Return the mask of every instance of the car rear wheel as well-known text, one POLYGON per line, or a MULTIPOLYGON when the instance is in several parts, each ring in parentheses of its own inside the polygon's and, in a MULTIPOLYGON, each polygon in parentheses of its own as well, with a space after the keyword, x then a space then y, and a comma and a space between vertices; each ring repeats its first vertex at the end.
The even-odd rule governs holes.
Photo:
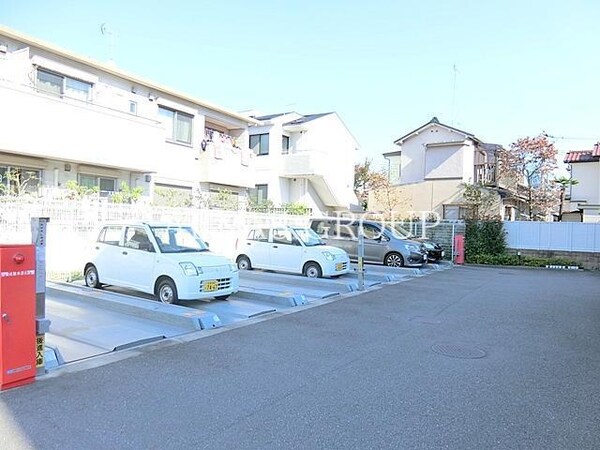
POLYGON ((243 255, 237 258, 237 265, 239 270, 252 270, 252 268, 250 260, 247 256, 243 255))
POLYGON ((306 277, 313 278, 320 278, 322 275, 322 271, 318 263, 310 262, 305 265, 304 270, 304 274, 306 277))
POLYGON ((92 265, 85 270, 84 278, 85 276, 85 285, 91 288, 100 288, 101 286, 99 279, 97 269, 92 265))
POLYGON ((385 256, 384 263, 386 266, 395 267, 403 267, 404 265, 404 260, 402 256, 398 253, 393 252, 385 256))
POLYGON ((158 300, 163 303, 168 304, 178 304, 178 298, 177 289, 174 282, 171 279, 165 278, 158 283, 156 293, 158 300))

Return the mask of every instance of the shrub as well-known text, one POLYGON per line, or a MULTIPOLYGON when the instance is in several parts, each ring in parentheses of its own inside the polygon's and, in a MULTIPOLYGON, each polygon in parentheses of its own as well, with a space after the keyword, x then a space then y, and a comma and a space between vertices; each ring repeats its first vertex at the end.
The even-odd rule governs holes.
POLYGON ((466 221, 465 244, 465 253, 467 262, 471 262, 481 255, 503 255, 506 251, 506 245, 505 234, 503 229, 503 225, 501 221, 466 221))

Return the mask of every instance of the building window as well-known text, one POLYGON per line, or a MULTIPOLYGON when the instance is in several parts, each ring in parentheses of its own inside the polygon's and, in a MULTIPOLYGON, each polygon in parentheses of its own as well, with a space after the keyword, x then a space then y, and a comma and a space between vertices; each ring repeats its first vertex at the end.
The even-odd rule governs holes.
POLYGON ((20 167, 0 166, 0 195, 14 195, 19 196, 25 194, 32 194, 37 195, 39 191, 41 176, 41 171, 36 169, 32 169, 20 167))
POLYGON ((253 150, 256 155, 269 155, 269 134, 259 134, 257 135, 250 135, 250 149, 253 150))
POLYGON ((254 203, 258 205, 263 204, 267 201, 268 197, 268 184, 259 184, 254 186, 256 187, 249 190, 249 197, 254 203))
POLYGON ((289 148, 290 138, 287 136, 283 135, 282 138, 282 154, 288 154, 289 152, 289 148))
POLYGON ((84 101, 89 101, 91 97, 92 84, 39 68, 37 70, 37 86, 38 90, 57 95, 69 97, 84 101))
POLYGON ((468 208, 457 205, 443 205, 443 219, 454 220, 463 220, 467 217, 468 208))
POLYGON ((165 127, 166 135, 166 139, 170 141, 192 145, 192 130, 193 116, 182 112, 159 106, 159 112, 162 121, 165 127))
POLYGON ((100 196, 108 196, 116 191, 116 178, 101 177, 93 175, 79 174, 78 180, 78 185, 92 189, 96 189, 100 192, 100 196))
POLYGON ((137 102, 133 101, 130 101, 129 104, 129 112, 132 114, 137 115, 137 102))

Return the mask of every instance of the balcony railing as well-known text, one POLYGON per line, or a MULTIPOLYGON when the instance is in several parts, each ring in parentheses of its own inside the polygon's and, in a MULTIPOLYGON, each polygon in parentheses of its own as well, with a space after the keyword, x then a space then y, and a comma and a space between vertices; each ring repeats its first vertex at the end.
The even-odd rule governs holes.
POLYGON ((478 164, 474 166, 474 180, 476 184, 491 185, 496 185, 496 165, 493 163, 486 163, 484 164, 478 164))

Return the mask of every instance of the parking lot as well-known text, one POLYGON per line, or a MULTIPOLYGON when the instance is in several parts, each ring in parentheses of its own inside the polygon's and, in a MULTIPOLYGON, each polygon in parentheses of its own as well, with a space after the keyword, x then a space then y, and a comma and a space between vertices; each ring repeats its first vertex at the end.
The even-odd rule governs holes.
MULTIPOLYGON (((50 371, 63 365, 105 354, 198 331, 227 327, 239 322, 284 312, 289 312, 347 296, 359 294, 358 277, 355 271, 336 278, 309 279, 301 276, 254 270, 240 272, 240 291, 226 300, 187 301, 179 305, 168 305, 157 302, 151 295, 116 287, 108 286, 103 289, 90 289, 79 283, 50 283, 47 291, 46 314, 52 323, 50 331, 46 336, 46 366, 50 371)), ((366 291, 405 281, 452 267, 448 264, 442 263, 421 268, 395 268, 373 265, 367 265, 365 279, 366 291)))
POLYGON ((595 449, 599 447, 600 343, 600 275, 589 272, 489 267, 457 267, 369 291, 308 307, 297 307, 299 312, 270 315, 210 331, 205 330, 144 346, 111 353, 63 367, 33 385, 0 394, 0 448, 234 448, 241 449, 392 448, 461 448, 595 449))

